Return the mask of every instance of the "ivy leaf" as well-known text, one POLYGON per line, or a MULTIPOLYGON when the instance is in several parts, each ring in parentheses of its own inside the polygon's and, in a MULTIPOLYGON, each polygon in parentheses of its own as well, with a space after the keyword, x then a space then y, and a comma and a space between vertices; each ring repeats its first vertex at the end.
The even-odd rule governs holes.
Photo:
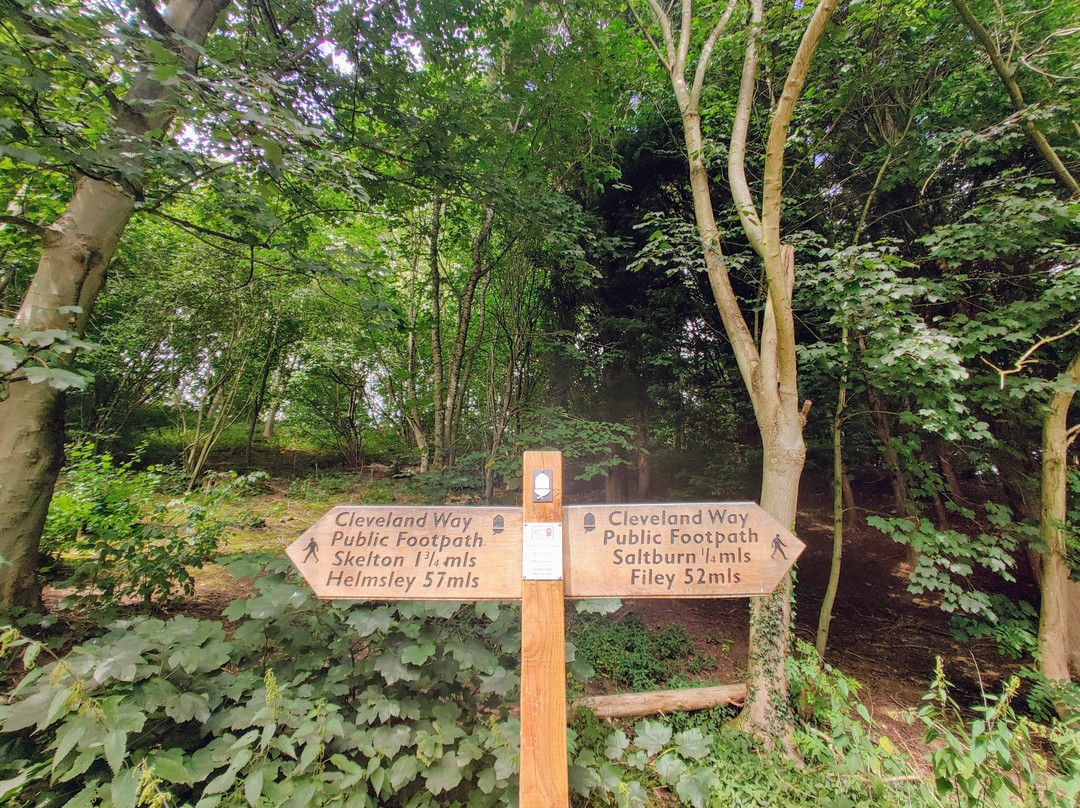
POLYGON ((655 755, 662 750, 671 739, 672 732, 671 728, 659 722, 651 721, 641 721, 634 727, 638 734, 635 743, 638 747, 646 752, 650 757, 655 755))
POLYGON ((424 777, 429 791, 435 795, 454 788, 462 779, 462 771, 453 752, 448 752, 440 761, 426 771, 424 777))

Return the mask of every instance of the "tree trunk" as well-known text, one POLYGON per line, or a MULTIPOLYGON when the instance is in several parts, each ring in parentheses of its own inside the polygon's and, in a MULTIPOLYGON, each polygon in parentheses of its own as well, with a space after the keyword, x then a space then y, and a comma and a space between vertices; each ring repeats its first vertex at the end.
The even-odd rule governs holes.
POLYGON ((432 211, 429 238, 429 267, 431 282, 432 308, 432 371, 434 423, 432 437, 432 464, 436 470, 443 468, 445 446, 443 440, 442 424, 444 415, 443 409, 444 365, 442 353, 441 328, 441 279, 438 248, 442 200, 437 192, 432 202, 432 211))
MULTIPOLYGON (((39 592, 36 576, 40 535, 63 457, 63 396, 47 386, 17 382, 0 408, 0 551, 8 563, 0 566, 0 610, 13 605, 38 606, 39 592)), ((109 182, 81 177, 66 209, 44 232, 38 266, 15 320, 21 325, 45 329, 54 328, 84 332, 92 308, 105 281, 106 270, 134 207, 134 198, 109 182), (79 305, 81 314, 61 314, 58 308, 79 305)), ((173 114, 168 105, 158 103, 172 92, 151 78, 149 70, 138 75, 126 96, 116 127, 140 135, 169 126, 173 114)), ((198 46, 202 44, 228 0, 171 0, 163 17, 176 33, 198 46)), ((197 47, 183 47, 180 64, 193 71, 199 59, 197 47)))
POLYGON ((637 451, 636 465, 637 471, 637 501, 646 501, 652 496, 652 485, 651 466, 648 453, 646 448, 648 440, 647 424, 644 407, 645 402, 641 401, 634 418, 636 435, 637 451))
POLYGON ((279 403, 278 399, 274 398, 270 402, 266 413, 262 435, 265 440, 269 440, 273 437, 274 427, 278 413, 279 403))
MULTIPOLYGON (((1055 392, 1044 420, 1042 445, 1041 538, 1047 549, 1042 558, 1041 607, 1038 643, 1040 671, 1050 680, 1069 681, 1071 675, 1080 676, 1080 645, 1077 641, 1077 624, 1080 614, 1080 584, 1069 580, 1070 571, 1066 562, 1067 548, 1064 526, 1067 512, 1067 452, 1071 434, 1067 424, 1067 415, 1074 393, 1071 389, 1055 392)), ((1080 353, 1069 364, 1067 373, 1075 383, 1080 383, 1080 353)), ((1064 713, 1064 705, 1058 705, 1059 713, 1064 713)))
MULTIPOLYGON (((45 383, 34 385, 24 381, 12 383, 9 397, 0 403, 0 537, 0 553, 7 563, 0 567, 0 609, 11 606, 40 607, 40 589, 36 578, 40 537, 59 471, 63 462, 64 426, 64 397, 45 383)), ((86 179, 81 181, 68 208, 43 236, 40 263, 16 318, 19 325, 83 331, 91 307, 103 283, 107 267, 135 203, 109 183, 86 179), (60 314, 60 307, 82 305, 83 314, 60 314)))
POLYGON ((708 709, 718 706, 741 705, 746 696, 747 688, 743 683, 708 687, 634 693, 589 696, 571 700, 570 708, 588 708, 600 719, 633 717, 708 709))
POLYGON ((471 269, 464 288, 461 292, 457 318, 457 330, 446 374, 446 387, 441 422, 437 417, 435 425, 436 432, 442 431, 441 444, 445 456, 451 452, 455 436, 459 402, 459 386, 463 386, 465 379, 463 374, 465 357, 475 295, 479 281, 490 268, 483 260, 483 249, 491 234, 494 218, 494 207, 490 204, 485 207, 485 219, 471 246, 471 269))
MULTIPOLYGON (((847 374, 845 370, 842 374, 832 425, 833 451, 833 543, 829 577, 824 598, 820 610, 815 645, 818 656, 823 659, 826 651, 833 608, 838 588, 842 563, 843 538, 845 523, 844 492, 846 476, 844 472, 843 451, 843 418, 846 401, 846 392, 847 374)), ((848 329, 843 328, 843 340, 846 346, 848 329)))

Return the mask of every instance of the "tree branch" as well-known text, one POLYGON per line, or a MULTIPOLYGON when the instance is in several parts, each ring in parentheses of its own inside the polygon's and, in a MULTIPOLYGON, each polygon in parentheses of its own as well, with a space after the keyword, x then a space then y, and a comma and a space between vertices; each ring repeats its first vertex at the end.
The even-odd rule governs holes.
POLYGON ((0 223, 11 224, 21 227, 29 231, 38 236, 42 235, 46 232, 47 228, 20 215, 8 214, 0 214, 0 223))
POLYGON ((713 28, 701 50, 695 72, 690 98, 692 107, 698 107, 705 76, 712 52, 720 35, 726 27, 738 4, 739 0, 729 0, 728 4, 720 19, 713 28))
POLYGON ((759 58, 758 44, 763 18, 763 0, 751 0, 751 21, 743 63, 740 86, 729 147, 728 172, 732 197, 741 223, 751 245, 760 254, 765 253, 760 219, 750 191, 745 169, 748 128, 753 106, 759 58))
MULTIPOLYGON (((1032 359, 1033 354, 1044 346, 1057 341, 1073 334, 1080 330, 1080 321, 1076 325, 1064 332, 1050 337, 1041 338, 1018 358, 1013 367, 1008 369, 1002 369, 992 363, 984 356, 980 357, 983 362, 992 368, 1000 375, 1000 389, 1004 389, 1006 376, 1017 373, 1022 372, 1027 364, 1037 360, 1032 359)), ((1070 365, 1070 372, 1072 372, 1072 365, 1070 365)), ((1078 360, 1073 359, 1074 363, 1078 360)))
POLYGON ((1055 150, 1035 123, 1025 115, 1027 108, 1020 88, 1013 73, 1005 62, 997 45, 989 33, 975 17, 966 0, 950 0, 973 35, 986 52, 1016 111, 1024 116, 1024 128, 1030 139, 1051 167, 1058 179, 1074 196, 1080 193, 1080 184, 1071 174, 1055 150))

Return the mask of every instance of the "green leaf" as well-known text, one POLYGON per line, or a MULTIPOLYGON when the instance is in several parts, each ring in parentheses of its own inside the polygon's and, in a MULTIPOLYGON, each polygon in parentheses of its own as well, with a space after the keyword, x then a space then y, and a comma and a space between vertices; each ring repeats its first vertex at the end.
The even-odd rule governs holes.
POLYGON ((621 730, 617 730, 608 737, 604 752, 605 757, 611 760, 619 760, 622 756, 624 751, 629 745, 629 740, 625 733, 621 730))
POLYGON ((622 607, 622 601, 618 598, 594 598, 580 600, 576 602, 575 607, 578 613, 590 613, 607 614, 615 612, 622 607))
POLYGON ((661 781, 665 785, 671 785, 678 781, 687 768, 686 764, 675 754, 669 753, 658 758, 655 765, 655 769, 661 781))
POLYGON ((193 719, 200 723, 206 722, 210 715, 210 709, 207 694, 191 693, 180 693, 168 699, 164 708, 167 715, 179 724, 193 719))
POLYGON ((0 804, 12 799, 19 794, 22 788, 29 780, 36 779, 37 775, 45 768, 47 764, 43 763, 24 766, 22 770, 16 777, 6 780, 0 781, 0 804))
POLYGON ((716 773, 710 769, 702 769, 689 776, 678 781, 675 790, 679 797, 685 802, 689 803, 696 808, 704 808, 708 804, 712 789, 719 784, 716 773))
POLYGON ((104 752, 108 764, 114 773, 118 773, 126 757, 127 741, 127 732, 116 730, 112 730, 107 736, 104 745, 104 752))
POLYGON ((264 774, 263 768, 260 767, 248 774, 244 787, 244 791, 245 797, 249 805, 253 808, 256 806, 262 793, 264 774))
POLYGON ((435 795, 451 789, 460 783, 462 779, 462 771, 453 752, 447 752, 444 757, 426 771, 424 777, 429 791, 435 795))
POLYGON ((436 649, 433 642, 423 642, 423 643, 405 648, 401 655, 402 661, 407 664, 422 665, 434 655, 436 649))
POLYGON ((35 367, 28 367, 25 372, 26 378, 32 384, 48 382, 49 386, 58 390, 66 390, 72 388, 84 390, 92 379, 92 375, 86 372, 78 372, 57 368, 35 367))
POLYGON ((419 763, 413 755, 406 755, 399 758, 395 761, 390 770, 390 784, 393 791, 396 792, 404 785, 412 781, 419 770, 419 763))
POLYGON ((156 776, 171 783, 185 784, 193 782, 192 774, 185 766, 185 756, 183 750, 175 747, 167 750, 154 752, 148 759, 148 763, 156 776))
POLYGON ((645 751, 650 757, 655 755, 662 750, 671 739, 672 731, 670 727, 655 721, 641 721, 635 727, 637 734, 635 745, 645 751))
POLYGON ((140 768, 129 768, 118 774, 111 783, 111 794, 113 808, 136 808, 140 775, 140 768))
POLYGON ((53 758, 53 770, 55 771, 57 765, 64 760, 85 733, 88 727, 87 722, 78 720, 65 723, 56 732, 56 748, 53 758))
POLYGON ((480 692, 491 693, 502 696, 509 693, 519 686, 520 682, 520 677, 516 674, 511 673, 502 667, 498 667, 490 676, 480 676, 480 692))
POLYGON ((391 616, 389 611, 385 606, 373 610, 355 611, 350 614, 346 622, 361 637, 366 637, 375 632, 386 633, 391 627, 391 616))
POLYGON ((693 728, 676 734, 673 739, 677 753, 682 757, 697 760, 707 755, 711 748, 713 740, 711 736, 705 736, 699 728, 693 728))

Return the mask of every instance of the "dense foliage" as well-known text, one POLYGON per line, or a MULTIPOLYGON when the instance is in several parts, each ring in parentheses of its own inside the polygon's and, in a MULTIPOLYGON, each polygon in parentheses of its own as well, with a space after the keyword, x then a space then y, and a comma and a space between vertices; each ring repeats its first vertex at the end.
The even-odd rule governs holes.
MULTIPOLYGON (((1072 0, 797 2, 656 3, 389 0, 381 3, 198 0, 182 3, 2 0, 0 29, 0 607, 40 608, 39 571, 75 590, 68 602, 95 620, 128 616, 40 668, 42 647, 12 628, 2 645, 25 650, 26 675, 0 710, 0 802, 75 805, 489 804, 512 801, 516 727, 508 706, 517 688, 515 614, 510 606, 321 605, 277 570, 228 610, 229 625, 154 612, 192 589, 194 572, 254 516, 235 502, 260 462, 328 465, 352 475, 383 466, 426 501, 516 502, 522 449, 561 449, 575 485, 607 500, 758 498, 775 465, 761 395, 783 388, 814 481, 830 478, 835 490, 835 578, 852 514, 909 548, 910 590, 951 613, 957 637, 992 636, 1009 655, 1059 661, 1034 686, 1062 719, 1071 715, 1069 679, 1080 674, 1080 595, 1075 419, 1067 416, 1080 380, 1079 28, 1072 0), (732 355, 734 318, 762 350, 782 327, 791 362, 732 355), (831 10, 811 62, 795 59, 819 8, 831 10), (1040 605, 1005 594, 1017 578, 1043 582, 1040 605), (794 260, 791 292, 775 279, 781 249, 794 260), (727 284, 732 307, 721 317, 714 292, 727 284)), ((584 722, 572 740, 575 790, 594 803, 640 804, 658 787, 688 804, 822 795, 819 804, 1075 804, 1076 730, 1016 715, 1014 686, 969 717, 954 715, 941 674, 918 721, 935 741, 932 784, 850 712, 851 685, 805 658, 790 665, 795 689, 819 708, 788 740, 808 763, 799 775, 736 731, 647 721, 621 729, 584 722)), ((580 641, 600 675, 636 687, 670 679, 681 636, 582 619, 580 641)), ((770 658, 772 678, 783 681, 786 644, 770 658)))

